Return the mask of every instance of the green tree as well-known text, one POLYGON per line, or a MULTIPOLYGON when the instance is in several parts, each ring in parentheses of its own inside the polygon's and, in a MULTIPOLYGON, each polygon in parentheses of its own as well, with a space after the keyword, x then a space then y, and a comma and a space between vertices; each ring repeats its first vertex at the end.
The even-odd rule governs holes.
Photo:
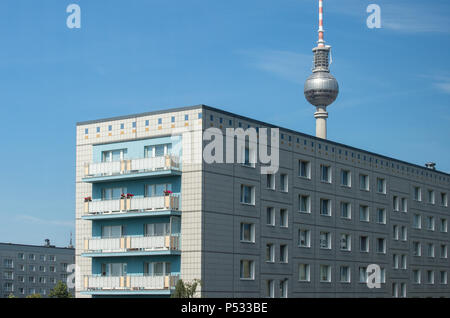
POLYGON ((61 281, 58 281, 54 288, 50 291, 49 296, 51 298, 71 298, 72 296, 69 292, 66 284, 61 281))
POLYGON ((14 294, 10 293, 12 294, 9 294, 8 298, 17 298, 14 294))
POLYGON ((175 290, 171 297, 174 298, 193 298, 196 292, 196 290, 199 285, 201 286, 201 281, 197 279, 195 279, 191 282, 190 283, 186 282, 183 282, 183 280, 179 279, 175 287, 175 290))
POLYGON ((25 297, 27 298, 42 298, 42 296, 40 294, 36 293, 34 294, 32 294, 25 297))

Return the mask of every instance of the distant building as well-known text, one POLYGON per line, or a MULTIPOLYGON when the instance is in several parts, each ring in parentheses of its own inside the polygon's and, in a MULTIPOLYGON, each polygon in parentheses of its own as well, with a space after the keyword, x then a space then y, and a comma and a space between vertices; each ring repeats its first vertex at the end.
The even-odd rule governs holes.
MULTIPOLYGON (((75 264, 75 248, 55 247, 46 239, 46 244, 41 246, 6 243, 0 243, 0 266, 1 270, 0 283, 0 298, 6 298, 11 294, 17 297, 25 297, 32 294, 39 294, 43 297, 47 297, 51 290, 59 280, 67 284, 67 277, 70 273, 67 272, 67 267, 71 264, 75 264)), ((74 289, 68 289, 74 295, 74 289)))

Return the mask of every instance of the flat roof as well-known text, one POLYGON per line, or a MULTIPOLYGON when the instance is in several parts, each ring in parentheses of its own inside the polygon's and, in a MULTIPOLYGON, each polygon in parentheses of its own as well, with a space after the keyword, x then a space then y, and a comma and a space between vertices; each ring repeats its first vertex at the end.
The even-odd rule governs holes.
POLYGON ((52 245, 48 246, 44 245, 36 245, 22 244, 10 243, 0 242, 0 247, 1 245, 8 246, 27 247, 31 247, 35 248, 39 247, 40 248, 45 248, 50 249, 48 248, 56 249, 75 250, 75 248, 67 247, 57 247, 52 245))
POLYGON ((318 142, 323 142, 361 152, 389 160, 423 169, 426 172, 442 174, 446 176, 450 176, 450 174, 439 170, 434 170, 412 163, 393 158, 344 144, 326 139, 319 138, 315 136, 300 132, 291 129, 285 128, 255 119, 233 113, 220 109, 202 104, 197 104, 199 105, 181 107, 149 112, 106 118, 102 119, 79 122, 76 125, 78 126, 117 120, 161 114, 173 112, 183 111, 197 109, 203 109, 221 113, 225 115, 256 123, 265 126, 272 128, 278 128, 290 133, 300 135, 314 140, 318 142))

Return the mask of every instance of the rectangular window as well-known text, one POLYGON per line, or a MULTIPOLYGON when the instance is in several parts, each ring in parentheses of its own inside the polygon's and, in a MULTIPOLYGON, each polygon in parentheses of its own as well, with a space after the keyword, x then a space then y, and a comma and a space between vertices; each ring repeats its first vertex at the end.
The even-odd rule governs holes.
POLYGON ((267 174, 266 176, 267 180, 266 185, 267 189, 275 190, 275 178, 273 174, 267 174))
POLYGON ((286 279, 280 281, 280 297, 283 298, 287 298, 288 296, 288 280, 286 279))
POLYGON ((273 298, 275 297, 274 292, 274 281, 272 280, 267 280, 266 283, 266 294, 267 298, 273 298))
POLYGON ((202 119, 202 113, 198 113, 198 119, 202 119))
POLYGON ((419 187, 414 187, 414 191, 413 198, 415 201, 421 201, 421 188, 419 187))
POLYGON ((446 285, 448 281, 447 272, 445 271, 440 271, 440 284, 444 284, 446 285))
POLYGON ((340 269, 340 282, 343 283, 350 283, 350 267, 348 266, 341 266, 340 269))
POLYGON ((158 118, 158 124, 161 125, 162 123, 162 118, 158 118))
POLYGON ((403 212, 407 212, 407 199, 405 198, 401 198, 401 211, 403 212))
POLYGON ((398 225, 393 225, 393 236, 394 240, 399 240, 399 230, 398 225))
POLYGON ((172 116, 171 118, 171 122, 174 123, 175 123, 175 116, 172 116))
POLYGON ((401 237, 402 241, 407 241, 407 228, 406 226, 402 226, 401 229, 401 237))
POLYGON ((413 255, 416 256, 421 256, 421 246, 420 242, 413 242, 413 255))
POLYGON ((435 229, 435 220, 433 216, 428 216, 427 219, 427 229, 431 231, 434 231, 435 229))
POLYGON ((369 207, 365 205, 360 205, 360 221, 365 222, 369 222, 370 218, 369 217, 369 207))
POLYGON ((309 195, 300 195, 299 198, 299 211, 303 213, 310 213, 311 210, 309 209, 311 208, 310 197, 309 195))
POLYGON ((115 162, 120 161, 125 159, 125 156, 127 152, 127 149, 116 149, 118 150, 114 150, 104 151, 102 153, 102 162, 115 162))
POLYGON ((331 234, 328 232, 320 232, 320 248, 323 249, 331 249, 331 234))
POLYGON ((448 205, 448 200, 447 193, 441 193, 441 205, 447 207, 448 205))
POLYGON ((434 284, 434 271, 430 270, 428 270, 427 273, 427 283, 430 284, 434 284))
POLYGON ((288 210, 286 209, 280 209, 280 227, 288 227, 288 210))
POLYGON ((359 282, 362 283, 367 283, 368 279, 367 272, 367 267, 359 267, 359 282))
POLYGON ((283 263, 288 263, 288 246, 286 245, 280 245, 280 262, 283 263))
POLYGON ((393 210, 395 211, 399 211, 399 200, 398 196, 393 196, 393 210))
POLYGON ((326 165, 320 165, 321 180, 322 182, 331 183, 331 167, 326 165))
POLYGON ((351 204, 348 202, 341 202, 340 204, 341 218, 347 219, 351 219, 351 204))
POLYGON ((254 243, 255 241, 255 225, 250 223, 241 223, 241 229, 240 238, 241 242, 247 242, 254 243))
POLYGON ((24 260, 25 258, 25 254, 23 253, 18 253, 18 258, 24 260))
POLYGON ((447 249, 447 245, 443 244, 441 244, 440 247, 440 256, 441 258, 445 258, 445 260, 448 256, 447 249))
POLYGON ((386 224, 386 210, 382 208, 378 208, 377 211, 377 223, 382 224, 386 224))
POLYGON ((440 231, 443 233, 447 233, 448 231, 448 224, 447 219, 441 218, 440 221, 440 231))
POLYGON ((247 167, 250 167, 254 168, 256 165, 256 153, 254 148, 245 147, 243 150, 243 153, 242 164, 247 167))
POLYGON ((320 265, 320 282, 331 282, 331 267, 328 265, 320 265))
POLYGON ((280 183, 281 191, 284 192, 288 192, 288 175, 286 174, 280 174, 280 183))
POLYGON ((301 247, 305 247, 309 248, 311 246, 310 244, 310 240, 311 234, 310 230, 304 229, 300 229, 299 232, 299 239, 298 246, 301 247))
POLYGON ((145 126, 148 127, 149 125, 149 120, 145 120, 145 126))
POLYGON ((121 123, 120 125, 120 129, 124 129, 124 123, 121 123))
POLYGON ((377 178, 377 192, 383 194, 387 193, 386 192, 386 180, 383 178, 377 178))
POLYGON ((270 243, 269 242, 266 246, 266 262, 274 262, 275 260, 275 256, 274 245, 270 243))
POLYGON ((421 284, 421 271, 419 270, 413 270, 413 283, 416 284, 421 284))
POLYGON ((127 264, 125 263, 103 263, 102 265, 101 263, 102 272, 102 276, 112 277, 125 276, 127 273, 127 264))
POLYGON ((254 261, 252 260, 241 260, 240 263, 240 278, 243 280, 254 280, 254 261))
POLYGON ((394 269, 398 269, 399 267, 399 258, 397 254, 393 254, 393 267, 394 269))
POLYGON ((267 207, 266 211, 267 215, 267 221, 266 219, 267 225, 274 226, 275 226, 275 215, 274 208, 272 207, 267 207))
POLYGON ((300 160, 299 163, 299 176, 305 178, 310 179, 311 177, 311 169, 310 162, 308 161, 300 160))
POLYGON ((331 203, 329 199, 320 199, 320 215, 325 216, 331 216, 331 203))
POLYGON ((363 252, 369 252, 369 238, 366 236, 360 236, 360 251, 363 252))
POLYGON ((136 122, 132 122, 132 128, 136 128, 136 122))
POLYGON ((351 172, 348 170, 341 170, 341 184, 342 186, 351 187, 351 172))
POLYGON ((148 263, 144 263, 144 275, 147 276, 163 276, 170 275, 171 273, 171 263, 169 262, 152 262, 148 263))
POLYGON ((299 281, 304 282, 309 282, 310 280, 310 265, 308 264, 299 264, 299 281))
POLYGON ((245 185, 241 185, 241 203, 246 204, 254 205, 255 203, 255 187, 253 186, 245 185))
POLYGON ((340 244, 340 249, 344 251, 350 251, 351 249, 351 236, 348 234, 344 234, 346 233, 342 234, 341 233, 340 244))
POLYGON ((386 240, 383 238, 377 238, 377 253, 385 254, 386 252, 386 240))
POLYGON ((3 263, 4 265, 4 267, 9 268, 13 268, 13 260, 11 259, 4 259, 3 263))
POLYGON ((144 196, 147 197, 159 197, 164 196, 166 191, 172 191, 172 184, 149 184, 145 185, 145 191, 144 196))
POLYGON ((362 190, 369 191, 369 176, 364 174, 360 174, 359 176, 360 182, 360 189, 362 190))
POLYGON ((435 204, 435 192, 432 190, 428 190, 428 203, 433 204, 435 204))
POLYGON ((413 219, 413 228, 417 229, 421 229, 421 218, 420 214, 414 214, 413 219))
POLYGON ((157 236, 166 236, 171 234, 170 226, 170 222, 159 222, 161 223, 156 223, 144 224, 144 236, 148 237, 157 236))
POLYGON ((435 250, 434 245, 433 243, 429 243, 428 245, 427 254, 428 257, 433 258, 435 257, 435 250))
POLYGON ((401 255, 401 268, 405 270, 406 268, 407 270, 407 256, 405 255, 401 255))

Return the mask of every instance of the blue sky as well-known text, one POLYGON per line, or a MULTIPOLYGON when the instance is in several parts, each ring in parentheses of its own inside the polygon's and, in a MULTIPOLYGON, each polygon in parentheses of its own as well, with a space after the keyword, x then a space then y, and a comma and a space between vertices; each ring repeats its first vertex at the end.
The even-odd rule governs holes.
MULTIPOLYGON (((303 83, 311 72, 312 58, 311 50, 317 40, 317 0, 100 0, 93 1, 59 0, 5 0, 0 2, 0 103, 2 111, 0 130, 2 147, 0 189, 4 197, 0 210, 0 241, 39 244, 47 237, 58 245, 67 245, 70 231, 74 231, 75 123, 80 121, 202 103, 306 133, 314 135, 314 109, 303 97, 303 83), (79 4, 82 11, 81 30, 66 28, 66 7, 73 2, 79 4)), ((325 0, 325 39, 333 48, 332 72, 340 83, 340 96, 329 109, 329 139, 421 165, 427 161, 436 161, 438 169, 449 172, 450 98, 450 63, 448 54, 450 43, 450 3, 445 0, 422 1, 416 0, 325 0), (368 29, 366 8, 371 2, 381 6, 382 29, 368 29)))

